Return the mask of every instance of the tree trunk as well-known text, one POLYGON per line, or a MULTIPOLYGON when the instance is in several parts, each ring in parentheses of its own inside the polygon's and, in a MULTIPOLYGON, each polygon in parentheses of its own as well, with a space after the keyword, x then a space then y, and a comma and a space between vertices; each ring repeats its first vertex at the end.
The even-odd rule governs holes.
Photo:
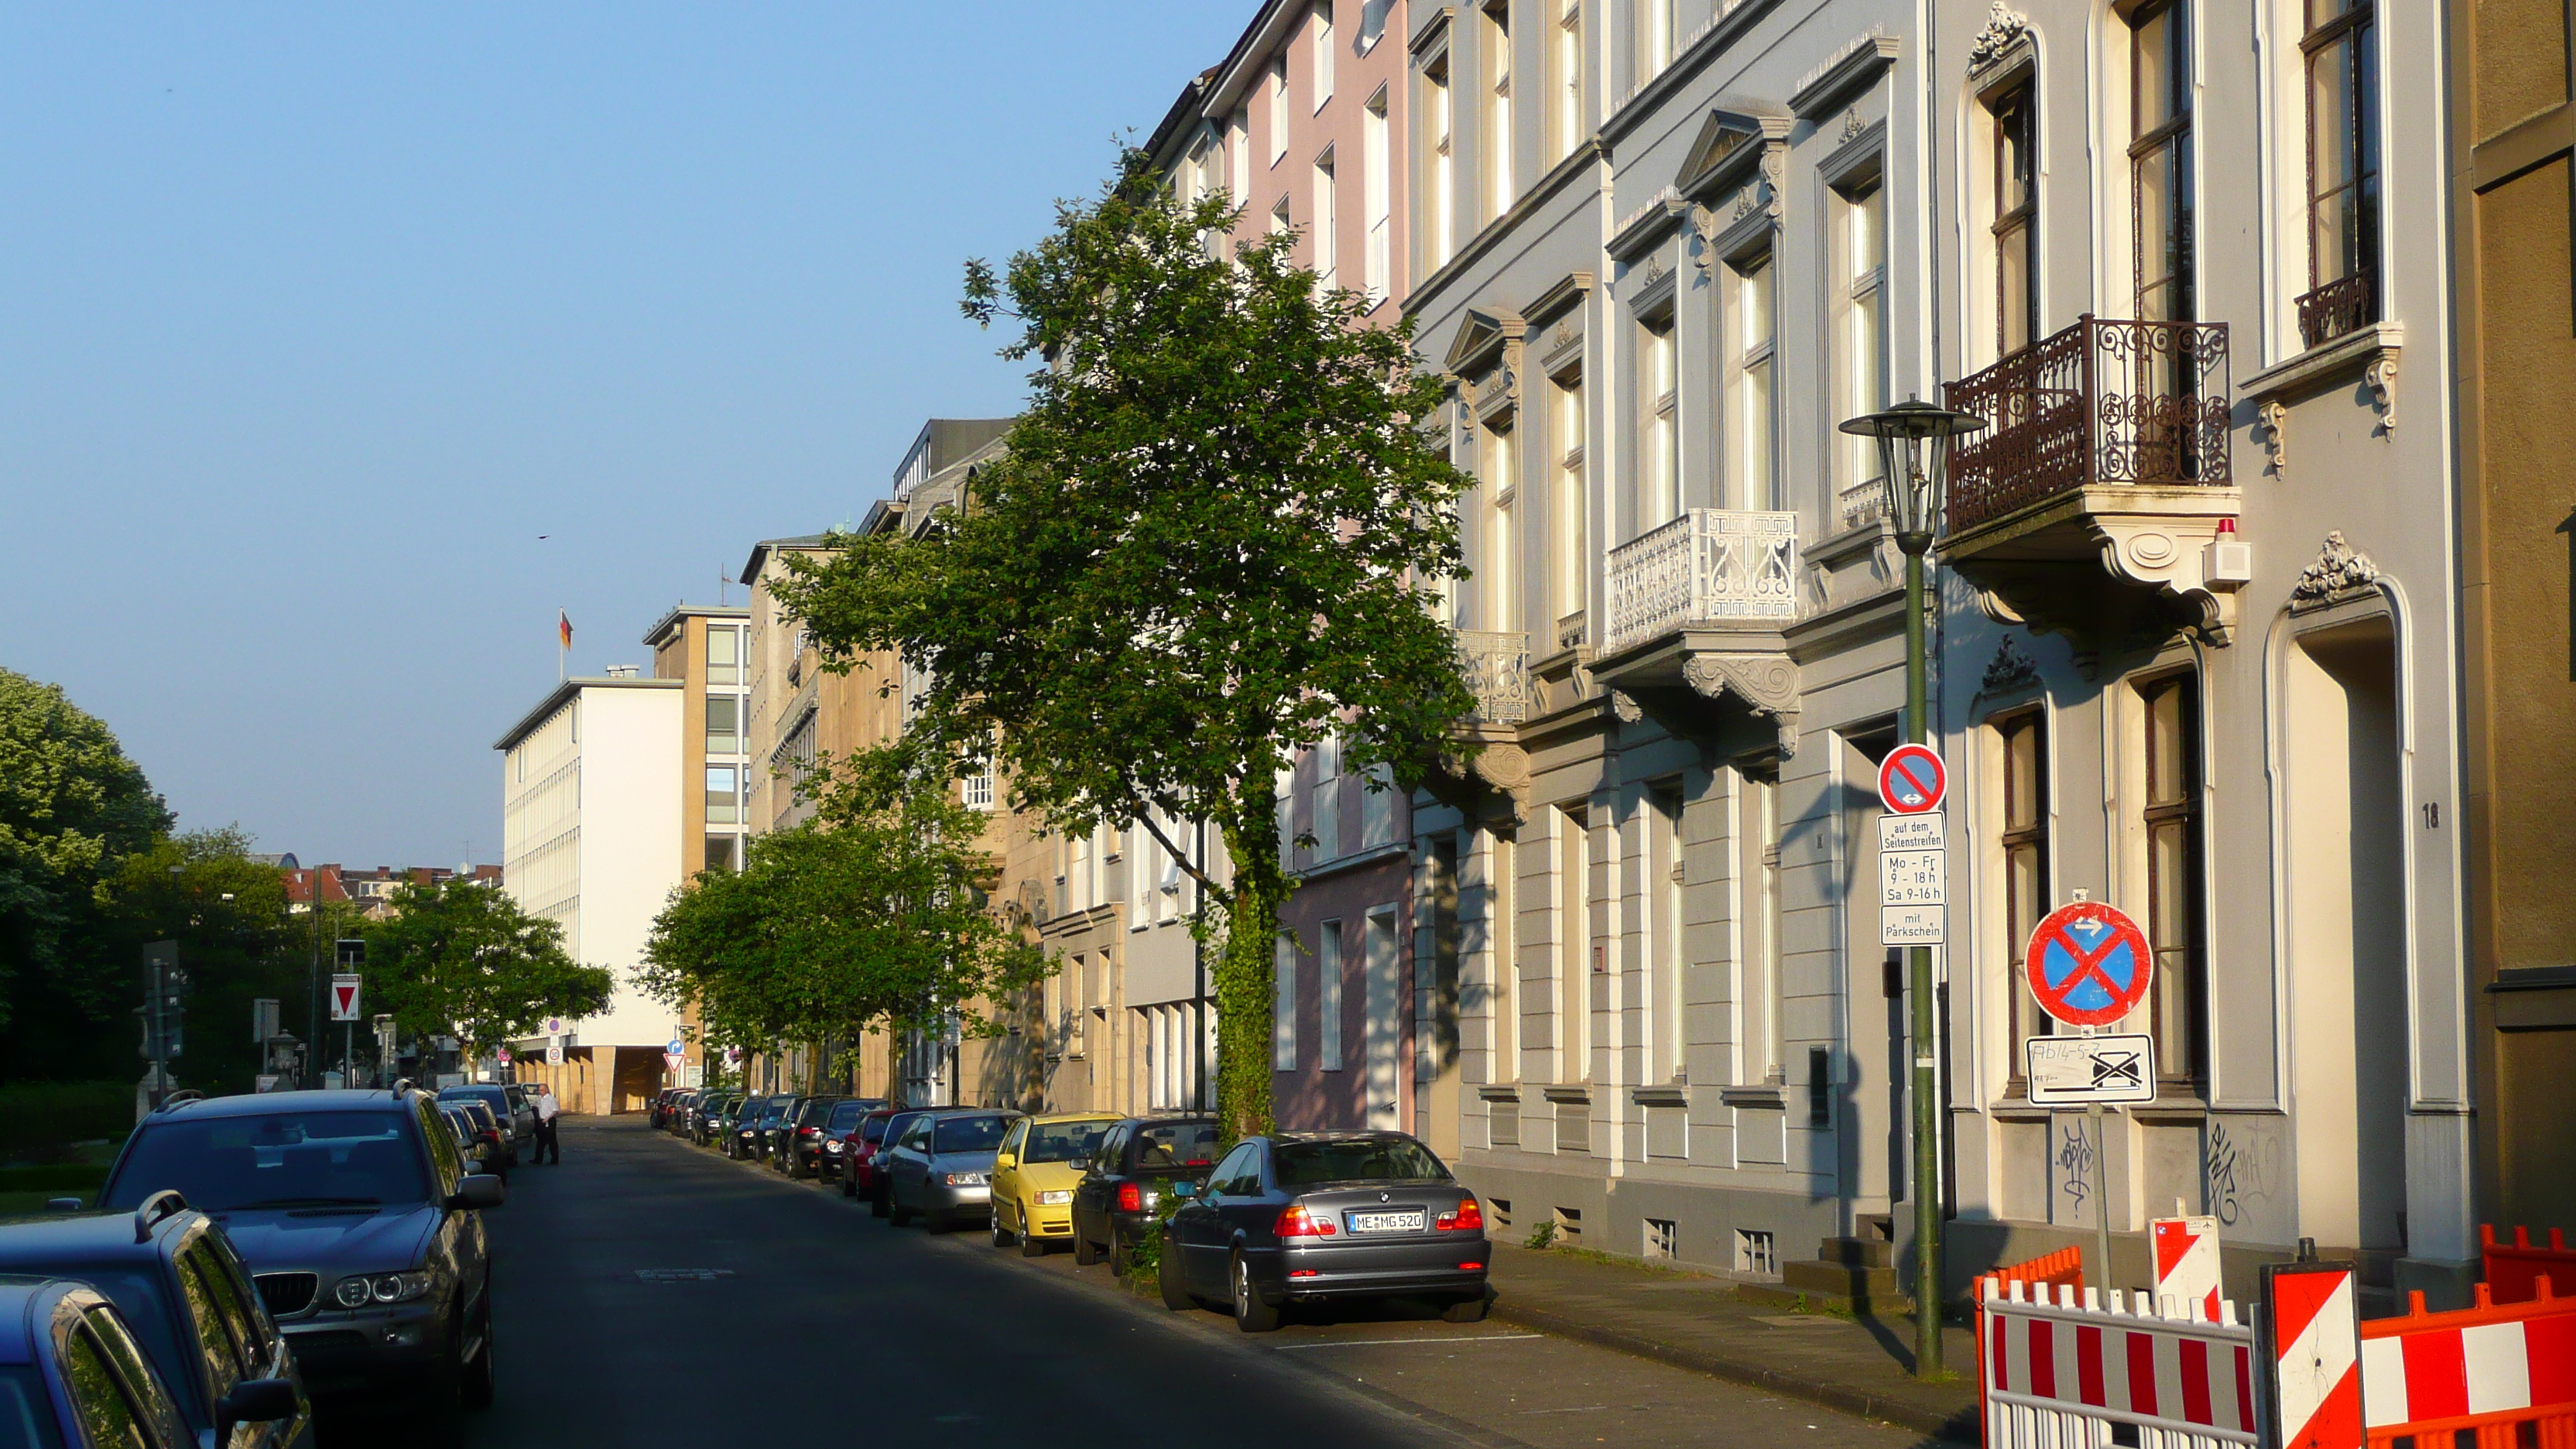
POLYGON ((1269 1133, 1274 1129, 1271 1032, 1275 998, 1273 947, 1281 906, 1290 887, 1280 864, 1274 808, 1275 785, 1266 763, 1245 772, 1239 817, 1220 823, 1234 872, 1222 951, 1215 962, 1213 987, 1218 1013, 1217 1105, 1230 1139, 1269 1133))

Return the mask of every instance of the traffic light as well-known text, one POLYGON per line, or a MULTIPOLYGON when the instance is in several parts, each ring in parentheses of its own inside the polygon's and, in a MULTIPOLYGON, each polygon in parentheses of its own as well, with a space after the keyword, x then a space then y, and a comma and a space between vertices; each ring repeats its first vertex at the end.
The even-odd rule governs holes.
POLYGON ((183 1053, 184 997, 190 985, 189 975, 179 962, 176 941, 150 942, 144 949, 144 1003, 137 1011, 143 1022, 141 1054, 148 1060, 167 1060, 183 1053))

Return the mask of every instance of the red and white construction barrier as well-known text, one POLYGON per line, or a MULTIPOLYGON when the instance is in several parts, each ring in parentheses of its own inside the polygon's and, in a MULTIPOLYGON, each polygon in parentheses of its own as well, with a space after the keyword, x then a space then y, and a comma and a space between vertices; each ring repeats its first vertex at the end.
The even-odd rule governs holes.
POLYGON ((2263 1270, 2264 1312, 2268 1315, 2274 1442, 2285 1449, 2356 1449, 2363 1437, 2356 1275, 2348 1264, 2271 1264, 2263 1270))
POLYGON ((2534 1425, 2532 1440, 2544 1446, 2576 1446, 2576 1299, 2555 1299, 2544 1277, 2534 1301, 2500 1306, 2490 1303, 2487 1285, 2478 1285, 2476 1307, 2447 1313, 2426 1314, 2421 1293, 2412 1296, 2410 1315, 2361 1324, 2361 1381, 2368 1440, 2375 1449, 2400 1438, 2447 1443, 2458 1430, 2473 1430, 2480 1443, 2514 1444, 2517 1425, 2534 1425))
POLYGON ((2157 1298, 2173 1297, 2202 1302, 2204 1316, 2216 1318, 2221 1295, 2221 1262, 2219 1228, 2215 1216, 2181 1216, 2149 1220, 2157 1298))
POLYGON ((2054 1294, 2018 1282, 1989 1286, 1980 1318, 1980 1376, 1986 1407, 1986 1442, 1991 1446, 2108 1444, 2110 1424, 2135 1425, 2143 1449, 2214 1449, 2218 1445, 2258 1445, 2253 1330, 2237 1321, 2235 1305, 2222 1300, 2216 1322, 2177 1298, 2157 1306, 2151 1295, 2060 1289, 2054 1294))

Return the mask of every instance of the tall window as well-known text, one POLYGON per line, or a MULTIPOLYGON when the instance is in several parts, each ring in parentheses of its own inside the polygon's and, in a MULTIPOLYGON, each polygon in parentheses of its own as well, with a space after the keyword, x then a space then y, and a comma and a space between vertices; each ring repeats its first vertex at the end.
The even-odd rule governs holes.
POLYGON ((1313 860, 1319 864, 1336 859, 1341 853, 1338 828, 1342 790, 1339 740, 1328 735, 1311 751, 1315 769, 1312 803, 1312 835, 1315 842, 1313 860))
POLYGON ((1516 534, 1517 472, 1515 434, 1507 423, 1486 428, 1481 449, 1489 508, 1480 574, 1488 628, 1505 631, 1521 628, 1517 568, 1519 542, 1516 534))
POLYGON ((1589 1046, 1591 954, 1588 817, 1582 810, 1560 809, 1558 823, 1558 942, 1554 1040, 1557 1082, 1588 1081, 1590 1068, 1589 1046))
POLYGON ((1271 212, 1268 231, 1275 233, 1288 231, 1292 226, 1290 198, 1282 196, 1274 206, 1271 212))
POLYGON ((1516 839, 1511 835, 1498 833, 1491 836, 1488 865, 1487 927, 1493 1037, 1496 1060, 1489 1079, 1498 1082, 1518 1082, 1521 1074, 1520 1054, 1521 1032, 1516 906, 1517 896, 1516 839))
POLYGON ((2378 318, 2379 146, 2374 0, 2306 0, 2308 32, 2302 42, 2307 72, 2310 291, 2299 299, 2299 318, 2304 344, 2314 346, 2378 318))
POLYGON ((2195 318, 2191 115, 2191 0, 2161 0, 2132 15, 2132 163, 2135 228, 2134 266, 2138 316, 2149 321, 2187 321, 2195 318))
POLYGON ((1739 828, 1742 851, 1738 910, 1743 926, 1744 971, 1741 986, 1746 1006, 1740 1081, 1779 1083, 1785 1081, 1785 1040, 1782 1024, 1785 1008, 1784 972, 1780 933, 1781 841, 1776 767, 1767 765, 1740 771, 1739 828))
POLYGON ((1551 164, 1568 156, 1585 134, 1582 0, 1563 0, 1553 36, 1547 37, 1548 76, 1547 156, 1551 164))
POLYGON ((709 755, 731 755, 741 753, 740 715, 742 702, 740 696, 731 694, 709 694, 704 698, 705 753, 709 755))
POLYGON ((1486 0, 1481 7, 1486 85, 1485 119, 1480 144, 1486 179, 1485 218, 1489 220, 1507 212, 1517 196, 1513 171, 1512 88, 1512 40, 1510 24, 1510 0, 1486 0))
POLYGON ((1335 90, 1334 11, 1332 0, 1314 0, 1310 13, 1314 86, 1313 109, 1319 111, 1329 102, 1335 90))
MULTIPOLYGON (((1886 334, 1884 189, 1877 176, 1840 187, 1835 194, 1836 254, 1842 265, 1834 297, 1836 418, 1879 412, 1888 404, 1888 350, 1886 334)), ((1882 498, 1880 453, 1872 442, 1855 437, 1841 437, 1843 500, 1842 521, 1849 526, 1872 514, 1882 498)))
POLYGON ((1679 783, 1649 790, 1652 878, 1647 882, 1654 904, 1648 927, 1652 935, 1651 1038, 1650 1082, 1678 1080, 1684 1069, 1686 1044, 1683 1029, 1684 974, 1687 960, 1682 943, 1684 876, 1683 838, 1684 800, 1679 783))
POLYGON ((1677 35, 1676 0, 1632 0, 1639 69, 1634 81, 1641 85, 1660 73, 1674 58, 1677 35))
POLYGON ((2188 1082, 2203 1075, 2204 933, 2201 860, 2199 715, 2196 677, 2186 674, 2155 681, 2142 689, 2145 719, 2146 783, 2143 819, 2147 840, 2149 943, 2155 957, 2152 1024, 2160 1076, 2188 1082))
POLYGON ((1389 120, 1387 91, 1382 86, 1365 104, 1363 119, 1363 171, 1366 238, 1364 282, 1371 305, 1385 302, 1391 293, 1391 205, 1389 120))
POLYGON ((1667 312, 1640 320, 1637 378, 1640 398, 1639 469, 1644 488, 1638 532, 1642 532, 1679 516, 1679 456, 1678 389, 1673 317, 1667 312))
POLYGON ((707 662, 707 682, 715 684, 732 684, 742 682, 740 663, 742 634, 738 628, 709 625, 706 636, 707 662))
POLYGON ((1289 111, 1288 106, 1288 69, 1286 55, 1274 57, 1270 70, 1267 92, 1267 123, 1269 134, 1270 164, 1275 167, 1284 159, 1288 144, 1289 111))
POLYGON ((1298 1064, 1295 1021, 1297 994, 1296 976, 1297 938, 1292 931, 1277 932, 1274 949, 1274 1070, 1294 1071, 1298 1064))
POLYGON ((2014 88, 1994 106, 1994 207, 1991 228, 1994 241, 1998 357, 2011 356, 2039 337, 2038 284, 2035 265, 2037 228, 2034 114, 2030 84, 2026 83, 2014 88))
POLYGON ((733 765, 705 767, 705 820, 712 824, 735 824, 741 821, 739 790, 740 773, 733 765))
POLYGON ((1320 924, 1318 944, 1319 1025, 1318 1046, 1320 1067, 1327 1071, 1341 1070, 1345 1065, 1343 1046, 1343 946, 1341 921, 1328 919, 1320 924))
POLYGON ((1250 116, 1248 106, 1237 106, 1228 125, 1229 151, 1229 172, 1227 183, 1234 203, 1240 206, 1246 202, 1251 187, 1250 116))
POLYGON ((1553 534, 1548 549, 1554 564, 1552 587, 1554 613, 1561 618, 1585 609, 1588 574, 1585 471, 1586 418, 1582 375, 1578 369, 1553 378, 1558 451, 1553 503, 1553 534))
POLYGON ((1427 156, 1423 212, 1426 224, 1423 228, 1430 266, 1435 269, 1453 257, 1455 246, 1454 209, 1454 118, 1448 57, 1445 52, 1423 69, 1424 106, 1422 113, 1427 124, 1427 156))
POLYGON ((1774 474, 1776 311, 1774 304, 1776 273, 1770 254, 1765 252, 1737 261, 1733 266, 1738 353, 1731 378, 1734 404, 1729 421, 1734 430, 1736 473, 1733 506, 1746 509, 1770 509, 1775 497, 1774 474))
MULTIPOLYGON (((2000 838, 2004 861, 2005 960, 2018 963, 2039 920, 2052 908, 2048 872, 2048 786, 2043 713, 2036 709, 1995 723, 2003 753, 2003 817, 2000 838)), ((2005 987, 2013 1005, 2009 1073, 2016 1078, 2024 1074, 2024 1040, 2050 1032, 2049 1019, 2014 974, 2005 987)))
POLYGON ((1313 176, 1313 225, 1309 240, 1320 290, 1330 290, 1338 285, 1338 217, 1336 195, 1335 155, 1329 145, 1315 161, 1313 176))
POLYGON ((1361 848, 1365 850, 1391 845, 1400 840, 1401 808, 1406 798, 1397 786, 1390 765, 1379 764, 1368 767, 1362 774, 1361 813, 1361 848))

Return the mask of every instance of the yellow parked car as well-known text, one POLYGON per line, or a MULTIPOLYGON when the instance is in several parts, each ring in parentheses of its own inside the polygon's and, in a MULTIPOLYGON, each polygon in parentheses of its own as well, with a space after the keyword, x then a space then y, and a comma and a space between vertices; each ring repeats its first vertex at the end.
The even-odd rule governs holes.
POLYGON ((1114 1114, 1068 1113, 1026 1117, 1015 1121, 996 1154, 991 1181, 991 1235, 996 1248, 1017 1243, 1024 1257, 1042 1257, 1056 1241, 1071 1242, 1073 1190, 1090 1168, 1092 1155, 1108 1129, 1122 1118, 1114 1114))

